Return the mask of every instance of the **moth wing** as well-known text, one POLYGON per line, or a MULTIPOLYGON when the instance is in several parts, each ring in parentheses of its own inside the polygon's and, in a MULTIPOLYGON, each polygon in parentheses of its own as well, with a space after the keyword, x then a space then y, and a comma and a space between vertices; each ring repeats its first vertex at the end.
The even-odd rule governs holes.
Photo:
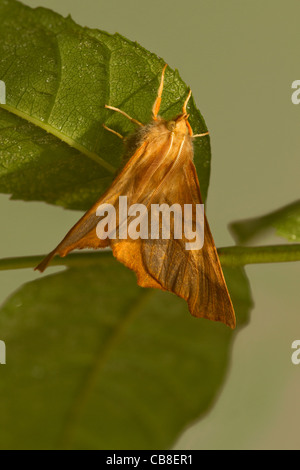
POLYGON ((92 249, 104 248, 110 245, 110 239, 100 239, 97 235, 96 229, 99 222, 99 217, 95 214, 100 204, 110 204, 114 207, 120 195, 127 195, 130 199, 134 188, 132 184, 137 175, 136 167, 146 148, 147 144, 145 143, 139 147, 126 165, 116 178, 108 189, 83 217, 79 220, 67 234, 60 244, 35 268, 42 272, 44 271, 53 257, 57 255, 64 257, 70 252, 76 249, 94 248, 92 249))
MULTIPOLYGON (((187 301, 190 312, 194 316, 222 322, 234 329, 236 323, 233 306, 228 291, 214 242, 206 216, 204 214, 204 243, 202 248, 198 250, 186 250, 186 240, 180 239, 159 240, 157 248, 153 249, 154 240, 148 240, 143 242, 143 259, 149 273, 167 290, 173 292, 187 301)), ((178 196, 183 204, 202 204, 199 183, 194 164, 189 160, 183 168, 183 171, 177 174, 177 179, 172 181, 171 198, 174 198, 174 184, 177 184, 178 196)), ((164 202, 171 203, 167 184, 160 196, 160 205, 164 202)))
MULTIPOLYGON (((153 147, 149 145, 149 140, 145 139, 115 179, 109 188, 93 206, 73 227, 58 246, 37 266, 36 270, 44 271, 53 257, 57 255, 64 257, 70 252, 76 249, 94 248, 92 249, 104 248, 110 246, 112 241, 109 237, 102 239, 97 235, 97 226, 100 220, 96 213, 99 205, 110 204, 116 209, 117 222, 118 220, 118 204, 119 196, 127 196, 129 205, 139 202, 146 203, 149 198, 149 194, 155 190, 155 181, 152 177, 161 166, 161 161, 164 155, 168 150, 170 143, 168 136, 165 136, 158 145, 153 145, 158 150, 153 154, 153 147)), ((157 287, 154 281, 153 287, 157 287)))
MULTIPOLYGON (((143 287, 154 287, 172 292, 187 301, 191 315, 222 322, 234 329, 236 323, 233 306, 229 295, 217 252, 207 220, 204 215, 204 243, 202 249, 196 250, 186 250, 186 239, 175 239, 172 231, 169 239, 124 240, 114 243, 113 248, 115 257, 124 264, 136 272, 139 285, 143 287)), ((170 205, 180 202, 182 207, 186 204, 202 204, 199 183, 194 165, 190 159, 184 166, 182 170, 175 173, 167 182, 167 178, 159 193, 149 202, 170 205)))

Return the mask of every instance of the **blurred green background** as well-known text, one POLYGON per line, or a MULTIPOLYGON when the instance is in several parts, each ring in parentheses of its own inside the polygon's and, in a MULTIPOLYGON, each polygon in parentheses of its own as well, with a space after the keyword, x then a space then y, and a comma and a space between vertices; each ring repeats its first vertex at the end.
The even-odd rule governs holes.
MULTIPOLYGON (((232 245, 233 241, 226 226, 232 220, 264 214, 299 198, 300 107, 293 105, 291 99, 293 81, 300 78, 298 56, 300 0, 240 0, 180 1, 88 0, 47 0, 28 0, 23 2, 31 7, 46 6, 65 16, 69 14, 79 24, 121 34, 160 56, 173 68, 178 68, 181 76, 192 89, 197 105, 201 111, 211 132, 212 152, 212 171, 208 202, 208 213, 211 227, 217 246, 232 245)), ((300 411, 298 404, 300 385, 300 367, 291 363, 291 343, 300 337, 299 263, 249 266, 247 272, 251 283, 255 305, 251 323, 237 337, 233 347, 230 373, 216 405, 202 421, 187 429, 176 444, 176 448, 187 449, 267 448, 300 449, 299 427, 300 411)), ((79 214, 43 204, 9 201, 8 196, 1 195, 0 202, 2 220, 0 257, 48 253, 78 219, 79 214)), ((2 303, 20 284, 41 276, 29 270, 0 273, 0 298, 2 303)), ((284 242, 270 234, 256 243, 266 244, 284 242)))

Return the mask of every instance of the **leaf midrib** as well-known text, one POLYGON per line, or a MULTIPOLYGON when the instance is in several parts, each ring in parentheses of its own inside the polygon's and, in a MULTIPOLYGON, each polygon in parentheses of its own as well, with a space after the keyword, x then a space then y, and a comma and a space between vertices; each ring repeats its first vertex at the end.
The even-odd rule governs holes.
POLYGON ((7 105, 1 105, 0 107, 13 114, 25 120, 51 134, 57 138, 61 141, 67 144, 71 147, 77 150, 86 156, 91 159, 104 168, 112 174, 116 173, 116 168, 107 162, 103 159, 97 154, 89 150, 85 147, 57 129, 50 125, 49 123, 43 122, 35 118, 24 112, 19 110, 12 106, 5 104, 7 105))
POLYGON ((107 363, 111 354, 115 349, 116 345, 120 343, 126 333, 127 328, 138 314, 141 310, 144 304, 153 293, 153 289, 143 289, 129 309, 123 319, 118 323, 105 343, 96 353, 92 364, 87 376, 79 388, 78 394, 74 397, 69 409, 69 413, 62 433, 60 437, 59 446, 64 449, 71 448, 73 434, 88 402, 90 396, 95 388, 101 372, 107 363))

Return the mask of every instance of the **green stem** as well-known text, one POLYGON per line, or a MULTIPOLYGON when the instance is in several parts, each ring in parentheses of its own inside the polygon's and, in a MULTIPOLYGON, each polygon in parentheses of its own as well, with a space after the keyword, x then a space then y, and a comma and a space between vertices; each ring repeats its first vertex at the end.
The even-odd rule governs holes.
MULTIPOLYGON (((74 253, 67 256, 66 258, 56 257, 50 263, 49 267, 59 266, 78 267, 82 267, 89 266, 95 264, 101 259, 102 260, 105 258, 110 258, 112 255, 111 251, 104 250, 93 253, 74 253)), ((0 260, 0 270, 12 270, 19 269, 34 268, 41 262, 45 255, 38 255, 34 256, 20 257, 5 258, 0 260)))
MULTIPOLYGON (((245 247, 235 246, 219 248, 218 252, 222 266, 241 266, 249 264, 270 263, 300 261, 300 243, 298 244, 274 245, 269 246, 249 247, 245 247)), ((83 267, 97 264, 100 259, 106 258, 110 258, 112 255, 111 251, 97 251, 99 252, 85 253, 87 252, 70 254, 65 258, 56 257, 51 261, 51 266, 83 267)), ((44 256, 30 256, 28 257, 22 257, 8 258, 0 260, 0 270, 9 270, 31 268, 37 266, 44 256)))
POLYGON ((246 247, 236 246, 220 248, 219 247, 218 252, 222 266, 241 266, 251 264, 274 263, 283 262, 300 261, 300 243, 298 244, 292 244, 276 245, 252 247, 246 247))

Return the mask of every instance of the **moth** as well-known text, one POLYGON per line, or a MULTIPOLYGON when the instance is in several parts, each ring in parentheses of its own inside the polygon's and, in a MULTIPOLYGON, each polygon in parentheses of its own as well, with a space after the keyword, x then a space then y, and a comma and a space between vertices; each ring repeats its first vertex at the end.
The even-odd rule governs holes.
MULTIPOLYGON (((235 314, 208 222, 204 214, 204 242, 201 249, 187 250, 184 237, 181 239, 175 238, 172 228, 168 239, 158 238, 137 239, 121 236, 122 226, 128 224, 132 216, 128 215, 128 221, 119 219, 118 235, 114 237, 99 237, 99 218, 97 211, 100 205, 107 204, 114 207, 117 215, 120 213, 119 196, 126 196, 129 205, 142 204, 149 208, 153 204, 167 204, 171 206, 175 203, 182 207, 186 204, 194 206, 202 204, 199 182, 194 164, 193 139, 205 137, 209 132, 194 135, 188 119, 187 105, 191 95, 190 90, 183 105, 182 113, 171 120, 166 120, 159 116, 159 112, 163 90, 166 64, 162 72, 156 99, 153 105, 151 122, 145 125, 132 118, 123 111, 107 104, 107 109, 120 113, 139 127, 129 140, 130 157, 109 188, 93 206, 68 233, 59 245, 35 268, 43 272, 55 255, 65 256, 73 250, 89 248, 98 249, 110 247, 116 259, 136 273, 138 285, 149 288, 155 288, 171 292, 187 301, 190 313, 196 317, 222 322, 232 328, 236 325, 235 314)), ((114 130, 104 126, 109 131, 123 139, 121 135, 114 130)))

